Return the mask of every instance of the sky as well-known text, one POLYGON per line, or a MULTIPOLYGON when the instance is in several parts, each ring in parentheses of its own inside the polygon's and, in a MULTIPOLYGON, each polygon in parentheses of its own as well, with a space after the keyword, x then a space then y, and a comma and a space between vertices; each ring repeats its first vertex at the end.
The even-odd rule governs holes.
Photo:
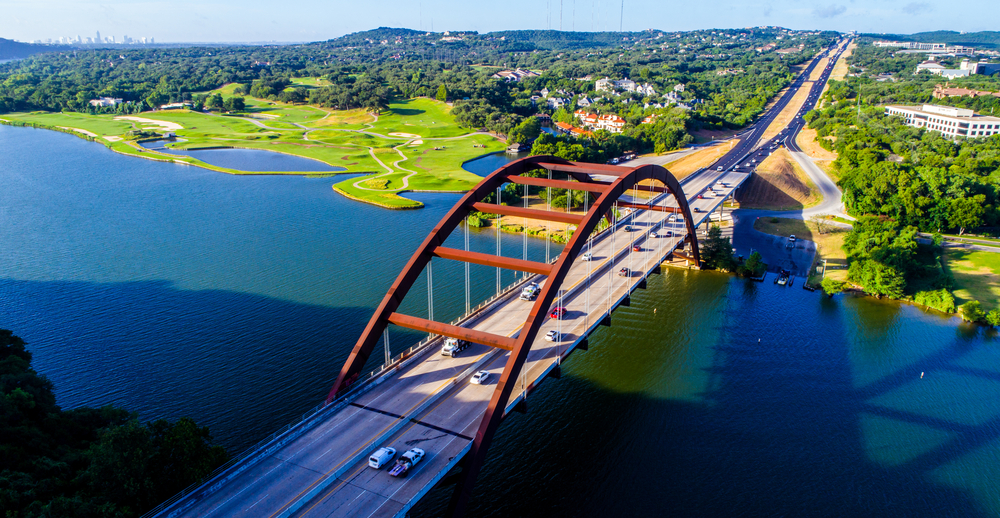
POLYGON ((252 0, 173 0, 169 2, 110 0, 0 0, 0 37, 28 41, 74 37, 113 36, 120 42, 123 36, 155 38, 155 42, 302 42, 323 40, 382 26, 441 31, 473 30, 480 32, 514 29, 617 30, 620 24, 624 30, 662 29, 667 31, 776 25, 796 29, 820 29, 867 32, 908 33, 937 30, 975 31, 1000 30, 1000 12, 994 0, 966 0, 958 10, 952 3, 917 0, 709 0, 687 1, 624 0, 624 12, 621 16, 622 0, 506 0, 499 2, 440 0, 369 0, 364 2, 339 0, 296 0, 288 2, 252 0))

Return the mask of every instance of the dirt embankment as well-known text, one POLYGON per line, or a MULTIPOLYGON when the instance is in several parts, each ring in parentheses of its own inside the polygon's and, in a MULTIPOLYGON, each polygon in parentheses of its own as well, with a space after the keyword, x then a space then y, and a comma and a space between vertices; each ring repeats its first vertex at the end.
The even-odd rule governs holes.
POLYGON ((819 202, 820 198, 815 187, 801 168, 784 148, 776 151, 759 165, 757 170, 737 193, 736 198, 742 208, 777 210, 792 210, 804 208, 819 202))

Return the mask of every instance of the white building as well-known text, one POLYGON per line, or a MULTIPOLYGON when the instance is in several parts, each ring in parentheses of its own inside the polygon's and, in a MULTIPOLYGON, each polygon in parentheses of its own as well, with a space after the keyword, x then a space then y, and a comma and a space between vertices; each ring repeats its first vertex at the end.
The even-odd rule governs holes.
POLYGON ((89 105, 97 107, 105 107, 114 106, 123 102, 123 98, 100 97, 100 98, 89 101, 89 105))
POLYGON ((912 106, 890 105, 885 107, 887 115, 903 117, 907 125, 941 133, 949 137, 959 136, 973 138, 1000 134, 1000 117, 976 115, 973 110, 935 105, 912 106))

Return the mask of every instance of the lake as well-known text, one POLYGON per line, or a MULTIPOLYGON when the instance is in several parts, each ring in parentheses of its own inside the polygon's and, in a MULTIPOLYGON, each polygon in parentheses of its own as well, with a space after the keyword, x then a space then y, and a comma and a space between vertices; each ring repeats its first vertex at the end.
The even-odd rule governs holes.
MULTIPOLYGON (((909 305, 852 296, 825 297, 799 289, 746 281, 714 272, 666 270, 613 315, 613 326, 593 333, 589 351, 576 353, 563 367, 563 378, 548 381, 528 399, 529 414, 515 414, 500 428, 477 486, 469 516, 1000 516, 1000 352, 995 332, 909 305)), ((34 367, 53 381, 62 407, 115 404, 141 413, 143 419, 193 417, 233 452, 271 433, 322 400, 374 309, 419 242, 460 196, 456 194, 414 194, 426 207, 415 211, 390 211, 347 200, 330 189, 339 177, 232 176, 183 165, 138 160, 61 132, 0 126, 0 324, 24 338, 35 356, 34 367)), ((434 261, 436 320, 448 320, 465 309, 461 266, 434 261)), ((545 242, 501 235, 502 254, 544 261, 545 242)), ((410 516, 437 516, 445 509, 451 486, 433 490, 410 516)), ((497 290, 496 269, 475 267, 473 304, 497 290)), ((426 315, 426 283, 418 281, 402 310, 420 317, 426 315)), ((470 232, 471 249, 487 252, 496 250, 496 235, 486 230, 470 232)), ((398 351, 420 337, 396 330, 390 343, 398 351)), ((460 232, 447 246, 462 247, 460 232)), ((505 271, 501 285, 516 279, 505 271)))

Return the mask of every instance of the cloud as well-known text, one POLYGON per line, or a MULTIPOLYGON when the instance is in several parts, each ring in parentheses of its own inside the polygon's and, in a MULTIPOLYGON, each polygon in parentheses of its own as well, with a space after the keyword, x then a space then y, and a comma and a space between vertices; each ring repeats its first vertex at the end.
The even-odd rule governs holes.
POLYGON ((901 11, 905 14, 913 15, 917 15, 922 14, 931 10, 931 6, 929 3, 921 2, 911 2, 902 7, 901 11))
POLYGON ((812 14, 820 18, 832 18, 844 13, 846 11, 846 7, 842 5, 832 5, 832 4, 826 7, 818 7, 814 9, 812 14))
POLYGON ((762 13, 765 17, 768 17, 772 14, 773 10, 773 6, 769 5, 767 5, 764 9, 762 13))

